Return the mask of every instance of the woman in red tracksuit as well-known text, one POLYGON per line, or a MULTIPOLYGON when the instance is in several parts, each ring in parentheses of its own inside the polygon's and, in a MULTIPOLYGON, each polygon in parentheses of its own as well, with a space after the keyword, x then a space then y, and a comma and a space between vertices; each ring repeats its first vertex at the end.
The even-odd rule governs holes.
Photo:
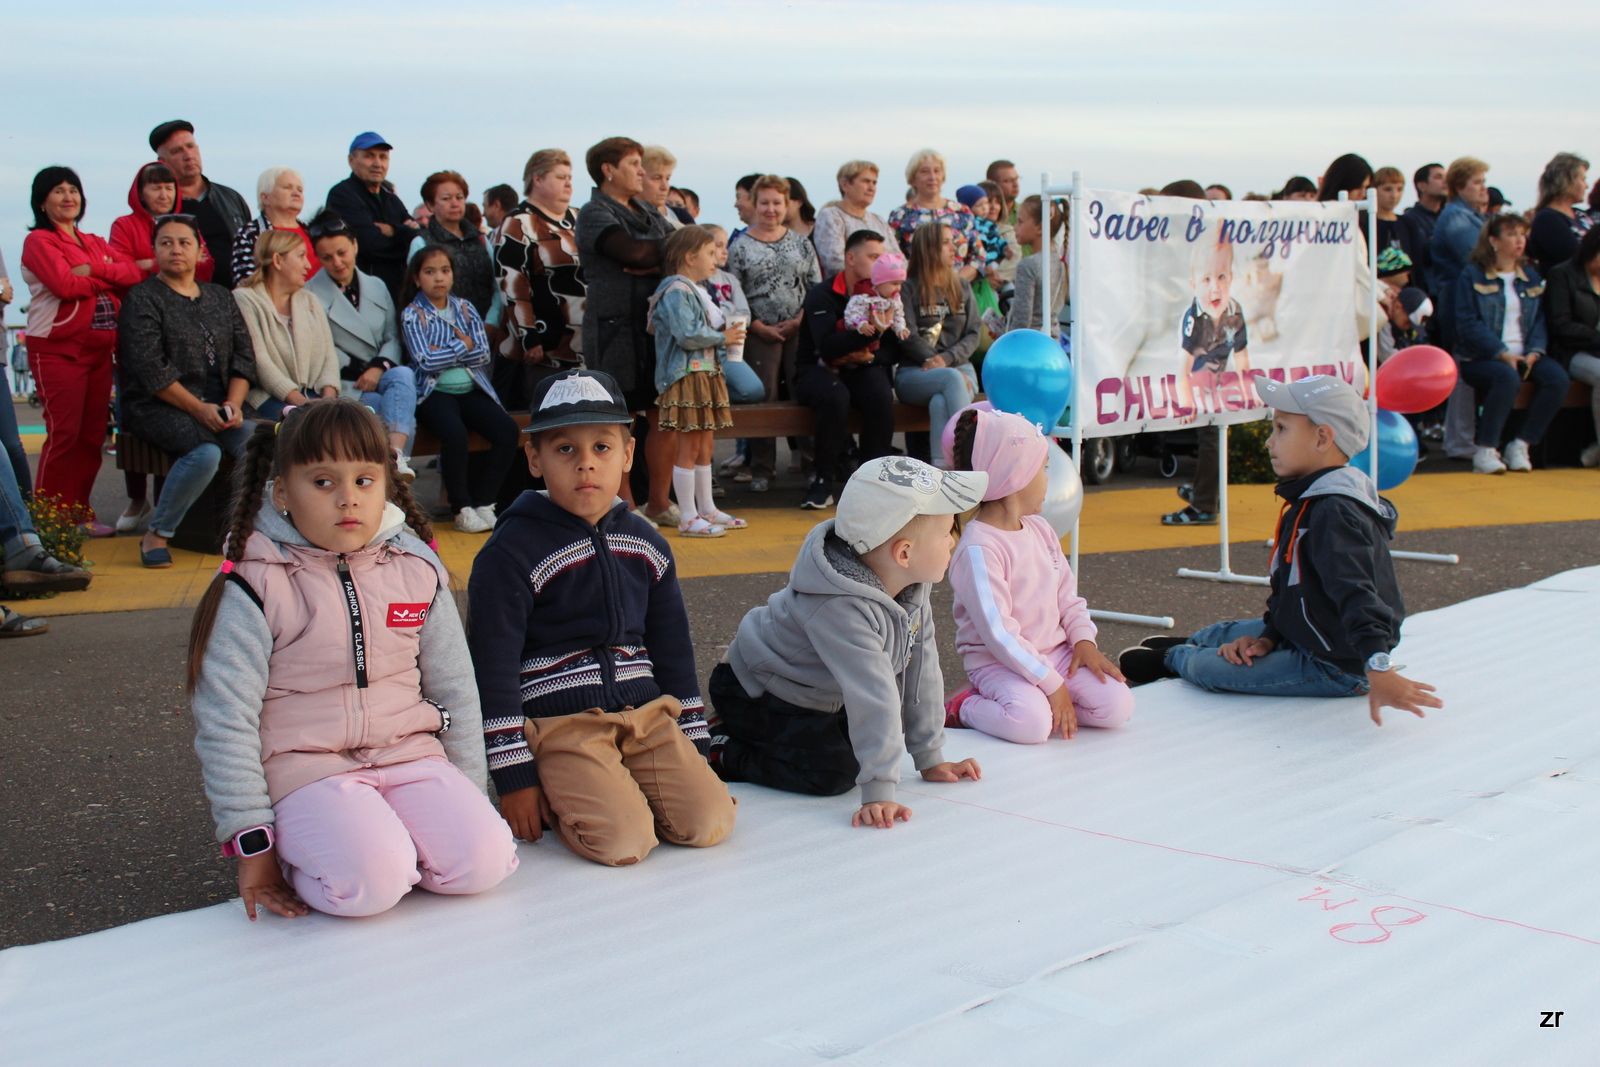
POLYGON ((95 521, 89 498, 100 464, 112 382, 112 353, 117 333, 118 291, 140 282, 145 274, 134 262, 114 254, 104 240, 76 228, 86 206, 79 178, 71 168, 50 165, 33 179, 31 202, 35 221, 23 245, 22 273, 31 293, 27 329, 30 360, 44 411, 47 436, 40 463, 35 493, 59 498, 66 506, 77 510, 96 536, 108 536, 113 529, 95 521))

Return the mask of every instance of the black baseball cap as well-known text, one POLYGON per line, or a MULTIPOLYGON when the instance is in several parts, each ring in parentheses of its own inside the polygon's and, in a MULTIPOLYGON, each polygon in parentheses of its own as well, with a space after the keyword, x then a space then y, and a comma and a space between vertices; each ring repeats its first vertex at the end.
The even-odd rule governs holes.
POLYGON ((537 433, 565 426, 593 424, 632 424, 633 417, 613 377, 605 372, 576 369, 544 379, 535 386, 531 399, 531 420, 524 433, 537 433))
POLYGON ((180 119, 175 119, 163 123, 155 127, 149 135, 149 143, 152 150, 159 152, 160 147, 174 134, 181 131, 194 134, 194 126, 190 122, 180 119))

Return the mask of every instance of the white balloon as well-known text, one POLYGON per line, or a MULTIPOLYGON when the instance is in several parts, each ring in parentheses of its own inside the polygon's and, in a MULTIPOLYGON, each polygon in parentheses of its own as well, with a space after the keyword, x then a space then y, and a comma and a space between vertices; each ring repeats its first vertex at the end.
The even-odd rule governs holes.
POLYGON ((1070 533, 1081 511, 1083 491, 1078 468, 1072 457, 1052 440, 1046 462, 1047 492, 1040 513, 1060 537, 1070 533))

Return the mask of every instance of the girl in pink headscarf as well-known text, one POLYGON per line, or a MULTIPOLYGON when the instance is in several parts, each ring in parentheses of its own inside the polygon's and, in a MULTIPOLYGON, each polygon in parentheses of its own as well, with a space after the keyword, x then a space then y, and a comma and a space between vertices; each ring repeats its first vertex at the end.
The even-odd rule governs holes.
POLYGON ((1053 735, 1073 738, 1079 725, 1114 728, 1129 721, 1135 700, 1118 668, 1095 645, 1096 630, 1054 530, 1039 514, 1047 489, 1046 460, 1052 443, 1029 421, 1014 414, 968 410, 958 419, 954 432, 953 467, 989 473, 988 489, 974 519, 967 523, 950 564, 949 577, 955 596, 956 643, 971 686, 947 702, 947 727, 970 727, 1016 743, 1041 743, 1053 735))

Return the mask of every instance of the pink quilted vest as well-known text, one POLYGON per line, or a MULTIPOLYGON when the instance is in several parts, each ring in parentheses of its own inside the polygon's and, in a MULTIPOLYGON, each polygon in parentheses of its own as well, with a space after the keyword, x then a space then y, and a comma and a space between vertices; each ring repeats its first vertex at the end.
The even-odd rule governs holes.
POLYGON ((395 764, 445 753, 435 733, 443 721, 437 707, 422 698, 419 656, 421 628, 436 594, 449 586, 441 563, 409 551, 391 538, 343 556, 318 548, 275 540, 258 530, 249 539, 236 571, 258 595, 274 641, 260 721, 263 766, 272 802, 309 783, 353 769, 395 764))

